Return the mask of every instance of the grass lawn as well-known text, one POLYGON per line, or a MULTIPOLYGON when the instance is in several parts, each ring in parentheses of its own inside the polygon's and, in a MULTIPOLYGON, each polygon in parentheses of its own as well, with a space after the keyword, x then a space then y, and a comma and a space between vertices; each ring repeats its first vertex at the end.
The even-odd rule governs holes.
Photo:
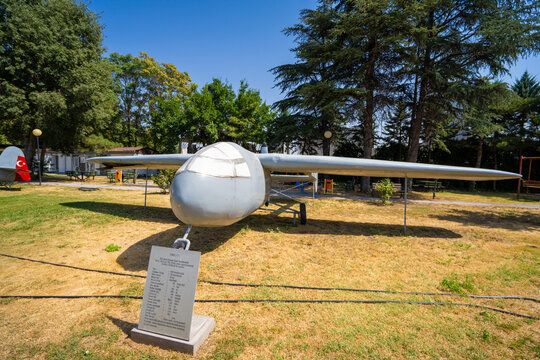
MULTIPOLYGON (((540 204, 538 196, 535 198, 527 194, 522 194, 521 199, 517 201, 515 192, 508 193, 502 192, 484 191, 470 192, 455 190, 445 190, 436 193, 436 200, 449 201, 483 202, 490 203, 514 203, 516 204, 521 203, 540 204)), ((432 199, 432 192, 414 193, 416 194, 422 194, 427 199, 432 199)))
MULTIPOLYGON (((199 279, 213 281, 429 292, 457 292, 467 294, 516 295, 540 298, 540 210, 409 203, 408 208, 408 235, 402 233, 403 204, 395 203, 382 207, 374 202, 320 199, 308 204, 308 225, 292 226, 291 214, 279 215, 259 211, 238 223, 224 228, 194 228, 190 236, 193 250, 202 251, 199 279)), ((454 358, 473 359, 514 358, 531 359, 540 357, 540 322, 470 307, 390 304, 285 304, 281 303, 243 304, 195 303, 195 313, 216 318, 216 328, 195 358, 205 359, 329 358, 338 359, 381 358, 454 358)), ((169 207, 169 197, 154 191, 148 195, 148 211, 143 210, 144 192, 113 190, 81 191, 75 188, 20 186, 20 191, 0 191, 0 253, 83 267, 145 275, 151 245, 170 246, 187 228, 178 222, 169 207)), ((135 343, 127 336, 138 321, 141 301, 125 299, 0 299, 0 359, 175 359, 192 357, 135 343)), ((100 294, 143 295, 144 279, 93 273, 0 257, 0 295, 77 295, 100 294)), ((197 289, 197 299, 344 299, 464 302, 489 306, 540 317, 540 303, 520 300, 495 300, 350 292, 216 286, 200 282, 197 289)), ((476 195, 476 202, 503 202, 476 195)), ((460 201, 467 194, 449 195, 460 201)), ((448 200, 441 192, 437 199, 448 200)))

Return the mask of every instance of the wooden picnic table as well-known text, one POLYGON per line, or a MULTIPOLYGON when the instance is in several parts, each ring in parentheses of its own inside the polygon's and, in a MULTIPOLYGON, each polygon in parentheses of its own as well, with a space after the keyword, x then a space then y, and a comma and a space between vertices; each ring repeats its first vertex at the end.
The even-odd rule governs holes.
POLYGON ((66 175, 70 178, 68 179, 73 180, 74 177, 77 180, 85 181, 85 175, 87 179, 91 176, 94 180, 95 179, 96 171, 66 171, 66 175))
POLYGON ((436 180, 416 180, 416 184, 413 185, 413 187, 428 190, 432 190, 433 192, 433 199, 435 199, 437 190, 440 190, 445 188, 441 183, 440 181, 436 180))
POLYGON ((134 172, 123 172, 122 175, 122 182, 126 183, 127 182, 134 179, 134 172))

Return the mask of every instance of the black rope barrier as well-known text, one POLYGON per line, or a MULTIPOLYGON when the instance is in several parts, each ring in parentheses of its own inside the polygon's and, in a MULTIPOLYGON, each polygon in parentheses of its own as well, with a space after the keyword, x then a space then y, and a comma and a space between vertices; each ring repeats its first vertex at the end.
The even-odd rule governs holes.
MULTIPOLYGON (((409 301, 405 300, 312 300, 290 299, 195 299, 195 302, 204 303, 306 303, 329 304, 402 304, 424 305, 433 306, 437 305, 444 306, 463 306, 477 308, 501 313, 518 317, 536 320, 540 320, 540 318, 528 315, 513 312, 497 308, 474 304, 466 303, 438 302, 409 301)), ((118 298, 143 299, 139 296, 107 295, 0 295, 0 299, 20 298, 23 299, 70 299, 95 298, 118 298)))
MULTIPOLYGON (((280 288, 284 288, 304 290, 335 291, 360 292, 367 293, 379 293, 405 295, 434 296, 452 296, 473 298, 482 299, 509 299, 531 301, 540 303, 540 299, 521 296, 506 296, 484 295, 476 295, 453 293, 414 292, 368 289, 343 288, 335 287, 317 287, 275 284, 250 284, 240 283, 220 282, 202 279, 198 282, 214 285, 244 287, 257 287, 280 288)), ((55 266, 69 268, 78 270, 108 274, 122 276, 126 276, 142 278, 146 278, 146 276, 132 273, 124 273, 78 267, 70 265, 54 263, 45 261, 26 258, 0 253, 0 256, 55 266)))
POLYGON ((200 282, 218 285, 248 287, 272 287, 285 288, 309 290, 336 291, 361 292, 383 293, 390 294, 415 295, 436 296, 454 296, 485 299, 513 299, 540 302, 540 299, 518 296, 502 296, 480 295, 474 295, 454 293, 430 293, 416 292, 394 291, 388 290, 366 289, 343 288, 321 287, 310 287, 290 285, 277 285, 269 284, 271 285, 259 284, 247 284, 229 283, 204 280, 199 280, 200 282))

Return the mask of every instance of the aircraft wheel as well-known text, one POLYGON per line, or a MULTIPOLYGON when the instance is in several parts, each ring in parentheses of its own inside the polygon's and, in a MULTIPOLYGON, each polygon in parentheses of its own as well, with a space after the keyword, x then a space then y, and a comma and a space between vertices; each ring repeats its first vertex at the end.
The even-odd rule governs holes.
POLYGON ((303 225, 305 225, 307 221, 306 209, 306 205, 304 203, 300 203, 300 223, 303 225))

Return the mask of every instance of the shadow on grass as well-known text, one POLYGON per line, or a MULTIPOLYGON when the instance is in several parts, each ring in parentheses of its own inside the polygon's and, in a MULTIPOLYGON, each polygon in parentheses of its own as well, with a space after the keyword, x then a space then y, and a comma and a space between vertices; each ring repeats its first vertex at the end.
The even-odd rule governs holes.
POLYGON ((23 189, 21 188, 15 188, 11 187, 13 188, 5 187, 0 187, 0 191, 12 191, 10 192, 20 191, 23 189))
POLYGON ((139 324, 123 321, 125 320, 118 319, 108 315, 106 315, 109 320, 116 326, 125 334, 130 337, 130 333, 132 329, 138 325, 139 324))
MULTIPOLYGON (((186 225, 181 225, 152 235, 135 243, 122 252, 115 261, 126 270, 134 271, 147 270, 151 247, 154 246, 171 247, 174 241, 178 238, 182 237, 187 227, 186 225)), ((230 226, 221 228, 194 228, 190 234, 189 237, 191 243, 190 250, 206 253, 212 251, 236 235, 242 226, 235 224, 230 226)))
POLYGON ((497 228, 513 230, 535 230, 540 228, 540 217, 536 214, 528 211, 516 213, 511 211, 507 212, 480 212, 465 210, 451 210, 443 214, 433 214, 428 216, 438 219, 455 222, 465 225, 471 225, 490 228, 497 228))
MULTIPOLYGON (((400 236, 404 236, 402 224, 387 224, 363 222, 320 219, 310 219, 308 214, 307 225, 293 225, 292 220, 292 216, 288 218, 273 213, 268 215, 256 214, 252 215, 238 223, 239 226, 248 226, 252 230, 263 232, 276 231, 292 234, 312 234, 335 235, 354 235, 371 236, 378 235, 391 237, 400 236)), ((426 226, 407 226, 407 237, 451 238, 459 238, 463 236, 450 230, 438 227, 426 226)))
MULTIPOLYGON (((277 232, 288 234, 300 234, 347 235, 370 236, 378 235, 390 237, 397 236, 403 236, 403 226, 398 224, 384 224, 313 219, 309 219, 306 225, 293 226, 292 217, 285 217, 274 214, 254 214, 230 226, 215 228, 206 228, 194 227, 189 236, 191 243, 190 250, 199 251, 203 254, 214 250, 226 242, 243 229, 262 233, 277 232)), ((135 243, 122 252, 117 259, 117 263, 126 270, 133 271, 139 271, 147 269, 152 245, 170 247, 177 238, 182 237, 187 227, 185 224, 180 226, 157 233, 135 243)), ((424 226, 407 226, 407 237, 450 238, 460 238, 461 235, 443 228, 424 226)), ((377 241, 375 238, 359 240, 360 241, 377 241)))
POLYGON ((178 224, 179 220, 174 215, 171 209, 167 208, 147 206, 145 211, 144 206, 138 205, 112 203, 91 201, 77 201, 75 202, 68 202, 60 203, 60 205, 78 209, 85 210, 136 220, 164 223, 178 224))

